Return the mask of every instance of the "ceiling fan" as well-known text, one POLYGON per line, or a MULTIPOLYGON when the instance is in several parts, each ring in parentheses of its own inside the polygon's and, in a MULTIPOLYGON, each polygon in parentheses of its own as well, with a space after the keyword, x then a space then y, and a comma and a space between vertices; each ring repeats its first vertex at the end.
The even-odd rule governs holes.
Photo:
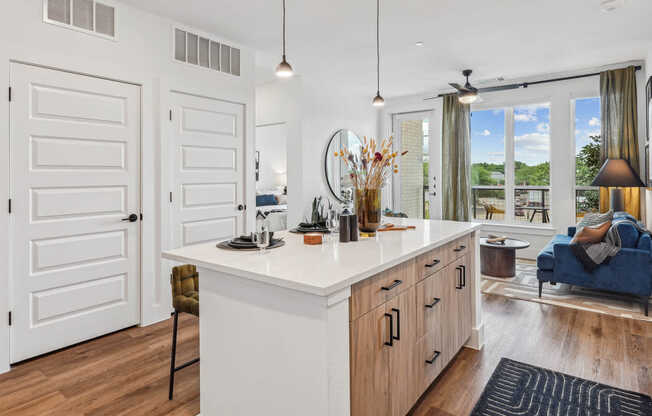
POLYGON ((472 73, 472 70, 468 69, 461 72, 467 78, 464 87, 457 83, 450 83, 449 85, 456 89, 459 101, 464 104, 470 104, 476 102, 479 97, 478 93, 497 91, 516 89, 521 86, 517 84, 482 88, 476 88, 471 85, 469 81, 469 77, 472 73))

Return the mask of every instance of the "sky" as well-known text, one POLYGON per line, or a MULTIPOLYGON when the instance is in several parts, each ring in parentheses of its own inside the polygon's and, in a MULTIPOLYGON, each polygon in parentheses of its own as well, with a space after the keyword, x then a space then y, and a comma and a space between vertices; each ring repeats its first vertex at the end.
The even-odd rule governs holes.
MULTIPOLYGON (((549 104, 535 105, 516 107, 514 111, 515 160, 520 161, 532 166, 549 160, 550 144, 550 111, 549 104)), ((504 122, 505 110, 499 109, 492 110, 473 111, 471 121, 471 131, 472 163, 486 162, 491 163, 504 163, 505 154, 504 150, 505 134, 504 122)), ((576 100, 576 146, 578 150, 587 143, 589 136, 600 132, 600 98, 589 98, 576 100)))

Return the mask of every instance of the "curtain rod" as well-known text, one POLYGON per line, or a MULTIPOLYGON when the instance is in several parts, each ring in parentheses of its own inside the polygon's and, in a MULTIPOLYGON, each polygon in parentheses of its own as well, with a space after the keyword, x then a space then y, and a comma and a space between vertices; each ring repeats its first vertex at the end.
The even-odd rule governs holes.
MULTIPOLYGON (((596 76, 600 75, 600 71, 595 73, 593 73, 578 75, 549 79, 545 80, 502 85, 499 87, 506 87, 507 90, 510 86, 512 89, 521 88, 527 88, 532 85, 535 85, 549 83, 563 81, 596 76)), ((424 100, 428 100, 433 99, 444 97, 444 96, 456 94, 455 92, 451 93, 440 94, 436 96, 424 98, 424 100)), ((642 66, 638 65, 634 67, 635 71, 638 71, 642 69, 642 66)))

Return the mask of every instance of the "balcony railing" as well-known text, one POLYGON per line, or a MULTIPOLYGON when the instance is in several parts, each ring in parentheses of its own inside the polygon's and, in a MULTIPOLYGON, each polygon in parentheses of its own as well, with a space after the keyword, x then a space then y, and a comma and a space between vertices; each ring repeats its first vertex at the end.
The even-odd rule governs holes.
MULTIPOLYGON (((538 186, 518 186, 514 188, 514 206, 512 211, 514 222, 527 223, 550 223, 550 188, 538 186)), ((502 222, 507 218, 508 212, 506 205, 505 192, 505 188, 496 186, 472 186, 472 196, 473 218, 477 219, 502 222)))
POLYGON ((576 218, 578 222, 582 218, 588 213, 595 212, 599 212, 599 187, 587 186, 576 186, 575 204, 576 206, 576 218))

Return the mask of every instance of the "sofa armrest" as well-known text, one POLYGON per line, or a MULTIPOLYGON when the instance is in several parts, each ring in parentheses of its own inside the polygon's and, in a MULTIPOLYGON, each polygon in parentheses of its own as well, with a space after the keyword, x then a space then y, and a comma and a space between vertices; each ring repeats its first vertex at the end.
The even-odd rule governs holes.
POLYGON ((568 227, 568 235, 569 237, 573 237, 575 235, 576 231, 576 226, 572 226, 568 227))

